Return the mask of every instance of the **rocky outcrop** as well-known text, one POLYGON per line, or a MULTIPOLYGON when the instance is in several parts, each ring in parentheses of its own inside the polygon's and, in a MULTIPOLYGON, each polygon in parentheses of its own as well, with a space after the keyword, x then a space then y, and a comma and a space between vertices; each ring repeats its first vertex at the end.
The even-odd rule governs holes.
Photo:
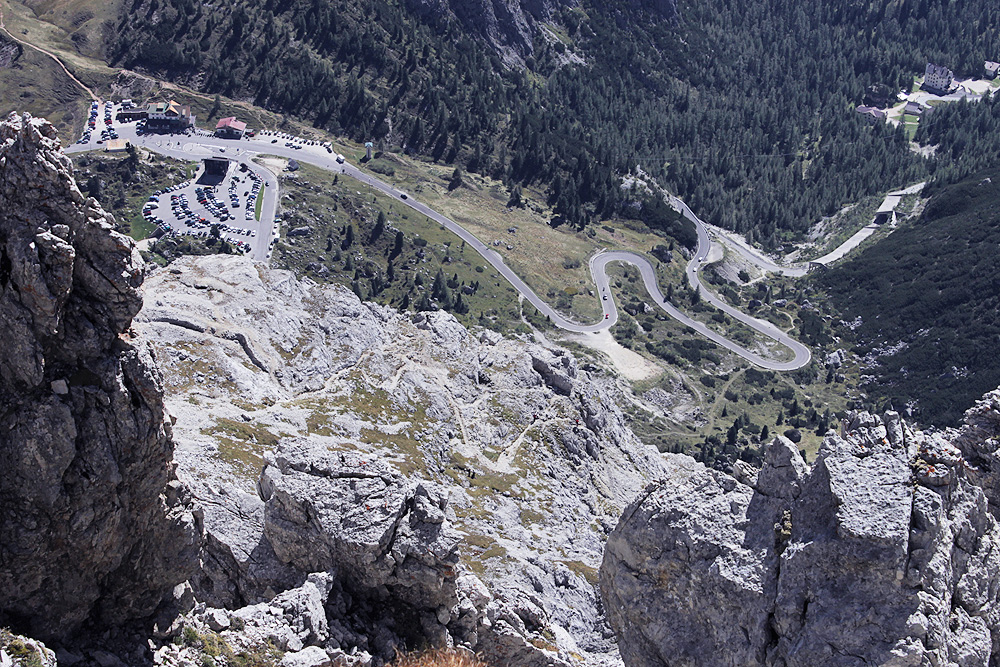
POLYGON ((142 302, 143 263, 131 240, 113 231, 111 217, 77 190, 69 161, 61 152, 54 128, 46 121, 13 115, 0 125, 0 320, 4 327, 4 345, 0 347, 0 550, 0 626, 9 625, 38 638, 66 640, 82 629, 98 630, 150 616, 173 587, 186 579, 196 563, 199 529, 185 488, 174 477, 170 428, 164 408, 160 378, 149 345, 134 341, 129 327, 142 302))
MULTIPOLYGON (((844 435, 827 437, 811 470, 805 468, 791 444, 780 437, 770 444, 760 472, 737 468, 739 480, 678 459, 668 480, 649 487, 626 511, 609 540, 601 570, 601 588, 610 621, 617 633, 627 666, 673 665, 980 665, 995 664, 1000 656, 1000 576, 1000 530, 974 474, 958 449, 941 435, 912 432, 893 412, 880 419, 862 412, 844 420, 844 435)), ((974 415, 996 424, 995 406, 979 405, 974 415)))
MULTIPOLYGON (((521 66, 527 58, 535 56, 539 44, 554 43, 560 40, 547 24, 562 24, 561 11, 579 8, 580 0, 407 0, 407 5, 417 14, 433 21, 455 20, 471 34, 484 39, 506 63, 521 66)), ((653 21, 674 21, 677 16, 676 0, 631 0, 626 4, 630 10, 648 13, 653 21)))
POLYGON ((534 53, 534 40, 540 29, 539 23, 550 20, 554 14, 564 7, 574 7, 578 5, 577 0, 407 0, 408 6, 418 14, 433 20, 455 20, 472 34, 484 39, 508 62, 518 62, 534 53))
POLYGON ((14 634, 5 629, 0 629, 0 667, 17 667, 30 665, 34 667, 57 667, 57 661, 55 653, 40 642, 34 639, 14 634))
POLYGON ((397 647, 426 643, 441 646, 449 644, 448 624, 454 625, 452 638, 462 642, 469 629, 452 624, 452 610, 457 607, 456 574, 460 536, 445 516, 449 494, 433 484, 408 481, 381 459, 336 453, 302 444, 281 447, 273 464, 265 468, 259 485, 265 502, 264 534, 279 560, 303 572, 332 572, 338 591, 321 602, 343 611, 333 622, 332 636, 346 648, 357 645, 384 658, 392 658, 397 647))
POLYGON ((984 489, 995 517, 1000 517, 1000 389, 988 393, 964 414, 964 425, 959 429, 940 434, 958 447, 969 466, 966 470, 969 478, 984 489))
POLYGON ((237 615, 249 608, 275 643, 296 651, 299 642, 363 660, 383 661, 394 645, 463 644, 503 665, 620 665, 615 643, 601 613, 595 581, 605 538, 630 498, 666 471, 658 452, 641 444, 624 422, 616 383, 561 349, 485 331, 470 332, 448 313, 403 313, 360 301, 349 289, 297 280, 286 272, 266 269, 238 256, 186 257, 151 275, 137 329, 161 348, 181 472, 204 508, 208 538, 200 572, 191 580, 200 601, 237 615), (329 631, 324 639, 304 637, 273 603, 318 573, 331 580, 326 606, 329 631))

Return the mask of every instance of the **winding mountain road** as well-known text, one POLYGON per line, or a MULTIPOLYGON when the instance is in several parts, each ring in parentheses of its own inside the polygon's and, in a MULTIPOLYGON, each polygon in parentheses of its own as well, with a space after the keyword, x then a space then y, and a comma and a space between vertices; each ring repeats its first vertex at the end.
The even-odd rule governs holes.
MULTIPOLYGON (((645 257, 631 252, 617 251, 596 253, 590 260, 590 271, 601 298, 602 319, 593 324, 580 324, 559 313, 537 295, 504 261, 502 256, 459 224, 385 182, 348 163, 337 163, 335 155, 318 146, 293 147, 271 142, 269 136, 232 140, 203 135, 136 135, 133 125, 122 125, 117 128, 121 138, 141 147, 173 158, 199 160, 209 156, 226 157, 243 163, 260 154, 270 154, 311 164, 322 169, 352 177, 435 221, 456 235, 477 252, 530 303, 559 328, 578 333, 595 332, 610 328, 618 321, 617 305, 610 289, 606 266, 615 262, 636 265, 653 303, 679 322, 726 349, 762 368, 780 371, 795 370, 809 363, 811 356, 808 348, 790 337, 769 322, 760 320, 731 307, 702 286, 697 272, 711 249, 711 241, 705 224, 680 200, 678 208, 695 224, 698 234, 698 246, 685 271, 692 288, 699 291, 703 299, 730 316, 791 350, 793 358, 784 362, 768 359, 732 341, 683 313, 667 301, 660 290, 653 265, 645 257)), ((260 219, 269 228, 272 223, 277 191, 276 182, 268 178, 269 197, 265 201, 265 215, 260 219)), ((270 236, 261 229, 252 248, 252 255, 258 260, 265 260, 270 236)), ((101 148, 94 143, 67 147, 68 154, 101 148)))

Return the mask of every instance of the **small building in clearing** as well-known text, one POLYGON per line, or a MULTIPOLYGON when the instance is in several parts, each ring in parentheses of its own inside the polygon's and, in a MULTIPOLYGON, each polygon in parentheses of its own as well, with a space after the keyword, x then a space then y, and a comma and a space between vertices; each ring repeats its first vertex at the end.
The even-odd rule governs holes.
POLYGON ((216 137, 231 139, 241 139, 246 131, 247 126, 245 122, 238 121, 235 117, 228 117, 219 120, 215 130, 216 137))
POLYGON ((870 122, 875 123, 886 120, 886 112, 873 106, 859 106, 855 110, 864 116, 870 122))
POLYGON ((990 79, 995 79, 1000 73, 1000 63, 989 61, 985 61, 984 68, 985 78, 990 79))

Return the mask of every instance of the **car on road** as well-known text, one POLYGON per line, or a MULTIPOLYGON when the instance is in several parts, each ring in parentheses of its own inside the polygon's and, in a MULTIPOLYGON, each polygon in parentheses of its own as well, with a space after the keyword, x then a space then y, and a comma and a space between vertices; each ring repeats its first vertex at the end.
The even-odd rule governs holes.
POLYGON ((605 301, 607 301, 608 298, 607 295, 605 295, 601 298, 605 301))
POLYGON ((345 162, 345 157, 341 154, 337 154, 336 158, 336 162, 342 164, 345 162))
POLYGON ((408 195, 405 193, 400 193, 400 197, 402 200, 406 200, 408 199, 408 195))

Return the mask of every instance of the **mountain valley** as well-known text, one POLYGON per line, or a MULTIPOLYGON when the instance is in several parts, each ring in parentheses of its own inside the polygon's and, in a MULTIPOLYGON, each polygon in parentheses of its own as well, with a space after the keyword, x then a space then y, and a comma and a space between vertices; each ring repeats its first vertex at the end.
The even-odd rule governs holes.
POLYGON ((1000 13, 985 1, 902 0, 875 5, 769 0, 753 8, 724 0, 482 2, 478 0, 237 0, 233 2, 0 0, 0 101, 0 184, 0 309, 8 339, 0 370, 0 667, 330 667, 652 667, 656 665, 1000 665, 997 564, 1000 416, 995 248, 1000 127, 1000 13))

